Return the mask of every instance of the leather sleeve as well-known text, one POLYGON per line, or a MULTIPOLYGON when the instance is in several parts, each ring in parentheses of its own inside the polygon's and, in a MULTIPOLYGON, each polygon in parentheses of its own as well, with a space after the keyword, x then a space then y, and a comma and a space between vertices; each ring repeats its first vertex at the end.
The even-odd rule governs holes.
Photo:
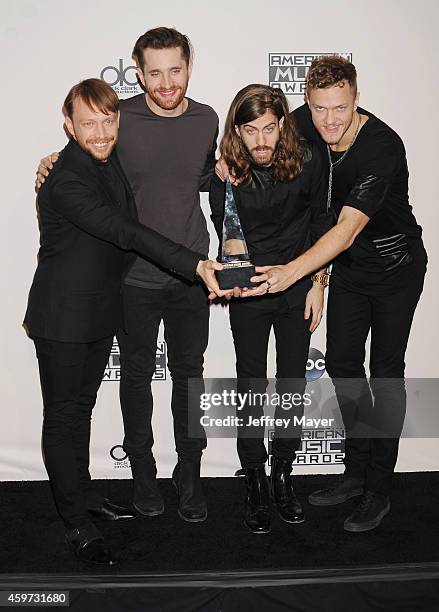
POLYGON ((370 218, 382 207, 385 201, 390 184, 386 178, 372 175, 360 176, 357 180, 346 199, 345 204, 362 212, 370 218))
POLYGON ((359 210, 371 218, 385 205, 387 195, 393 181, 398 180, 403 176, 409 176, 403 143, 385 133, 377 135, 372 147, 368 148, 366 154, 358 159, 358 175, 355 182, 345 200, 344 204, 359 210))

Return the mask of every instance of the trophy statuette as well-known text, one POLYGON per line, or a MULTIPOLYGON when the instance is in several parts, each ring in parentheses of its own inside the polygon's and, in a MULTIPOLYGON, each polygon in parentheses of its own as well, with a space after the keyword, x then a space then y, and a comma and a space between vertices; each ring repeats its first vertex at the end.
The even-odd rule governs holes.
POLYGON ((224 268, 220 271, 216 271, 219 285, 222 290, 229 289, 236 287, 242 288, 255 286, 249 279, 256 275, 255 267, 250 260, 235 201, 230 180, 226 180, 226 185, 224 215, 222 237, 222 246, 220 262, 224 268))

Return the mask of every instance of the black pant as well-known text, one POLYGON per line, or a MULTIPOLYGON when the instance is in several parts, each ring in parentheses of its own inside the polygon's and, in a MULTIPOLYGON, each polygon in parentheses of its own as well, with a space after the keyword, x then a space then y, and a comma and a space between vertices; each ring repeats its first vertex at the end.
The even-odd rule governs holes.
POLYGON ((96 401, 96 397, 110 353, 112 344, 112 336, 95 342, 87 343, 72 343, 52 341, 40 338, 34 338, 38 360, 43 398, 44 410, 42 443, 45 462, 57 508, 67 528, 75 528, 88 522, 87 508, 100 505, 101 498, 92 490, 89 469, 89 450, 91 414, 96 401))
POLYGON ((384 294, 374 294, 370 290, 363 292, 359 288, 354 289, 338 278, 336 283, 330 286, 327 314, 327 340, 326 369, 332 378, 345 425, 346 434, 345 455, 345 475, 363 479, 368 489, 388 496, 398 453, 399 435, 403 425, 406 407, 406 394, 404 382, 405 363, 404 359, 415 309, 422 291, 425 272, 425 258, 420 257, 415 263, 398 271, 398 282, 392 293, 384 294), (371 334, 370 355, 370 385, 366 380, 364 364, 365 358, 365 344, 370 330, 371 334), (362 436, 368 427, 379 431, 393 431, 394 435, 362 436), (389 430, 385 426, 391 421, 389 430))
MULTIPOLYGON (((280 395, 288 393, 303 393, 306 385, 305 376, 310 340, 309 321, 304 320, 304 303, 294 308, 290 308, 285 297, 272 295, 257 301, 253 299, 234 301, 230 304, 230 319, 235 348, 238 391, 244 393, 250 390, 254 393, 264 393, 267 386, 267 354, 270 331, 273 326, 276 342, 276 392, 280 395)), ((268 457, 264 442, 264 426, 249 428, 238 428, 237 450, 243 468, 257 467, 265 463, 268 457)), ((290 461, 294 460, 296 451, 300 445, 301 428, 291 427, 287 430, 275 428, 272 450, 274 456, 290 461)), ((249 416, 257 418, 263 414, 263 403, 256 406, 246 405, 239 415, 246 423, 249 416)), ((303 404, 287 412, 280 408, 276 408, 275 417, 286 417, 301 416, 303 412, 303 404)))
MULTIPOLYGON (((205 292, 201 286, 180 283, 163 289, 153 290, 126 285, 123 292, 124 304, 125 330, 118 333, 121 356, 120 398, 125 431, 124 448, 131 458, 151 457, 151 450, 154 442, 151 422, 153 407, 151 381, 155 370, 157 338, 160 323, 163 319, 167 347, 168 365, 173 382, 171 406, 173 416, 175 445, 179 458, 188 461, 199 461, 206 444, 205 432, 201 430, 198 438, 188 436, 188 411, 192 409, 188 404, 188 378, 202 379, 203 373, 204 353, 207 347, 209 323, 209 308, 205 292)), ((199 410, 199 405, 191 407, 199 410)))

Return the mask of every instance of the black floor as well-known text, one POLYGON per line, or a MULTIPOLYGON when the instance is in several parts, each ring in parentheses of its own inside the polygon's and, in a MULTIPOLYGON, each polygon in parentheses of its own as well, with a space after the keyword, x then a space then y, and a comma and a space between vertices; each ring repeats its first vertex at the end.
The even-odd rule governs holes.
MULTIPOLYGON (((187 524, 177 517, 175 492, 169 480, 159 481, 166 503, 165 513, 159 517, 138 519, 123 523, 99 524, 113 548, 119 552, 120 564, 116 570, 107 570, 111 575, 165 573, 256 571, 267 570, 310 572, 338 568, 341 572, 365 567, 374 569, 391 564, 430 564, 439 562, 439 473, 396 474, 392 499, 392 509, 379 528, 371 532, 360 534, 343 532, 343 520, 355 505, 355 499, 337 507, 317 508, 305 503, 306 523, 297 526, 285 524, 276 516, 271 534, 255 535, 247 532, 242 522, 244 490, 242 478, 203 478, 210 514, 205 523, 187 524)), ((5 482, 0 484, 0 574, 90 574, 90 570, 80 567, 64 545, 62 525, 56 514, 47 482, 5 482)), ((126 502, 130 500, 130 481, 124 480, 96 481, 96 486, 115 501, 126 502)), ((296 491, 304 502, 311 491, 331 483, 334 476, 296 476, 296 491)))

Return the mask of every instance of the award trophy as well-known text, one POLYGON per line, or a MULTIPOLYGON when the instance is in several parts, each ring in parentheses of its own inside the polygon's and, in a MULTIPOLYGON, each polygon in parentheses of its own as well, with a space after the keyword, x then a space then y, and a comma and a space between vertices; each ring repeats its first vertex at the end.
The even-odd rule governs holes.
POLYGON ((219 285, 222 290, 237 287, 250 287, 255 286, 249 279, 256 274, 254 265, 251 263, 243 233, 230 181, 226 180, 225 204, 223 225, 222 246, 222 251, 220 262, 224 267, 224 269, 216 272, 219 285))

